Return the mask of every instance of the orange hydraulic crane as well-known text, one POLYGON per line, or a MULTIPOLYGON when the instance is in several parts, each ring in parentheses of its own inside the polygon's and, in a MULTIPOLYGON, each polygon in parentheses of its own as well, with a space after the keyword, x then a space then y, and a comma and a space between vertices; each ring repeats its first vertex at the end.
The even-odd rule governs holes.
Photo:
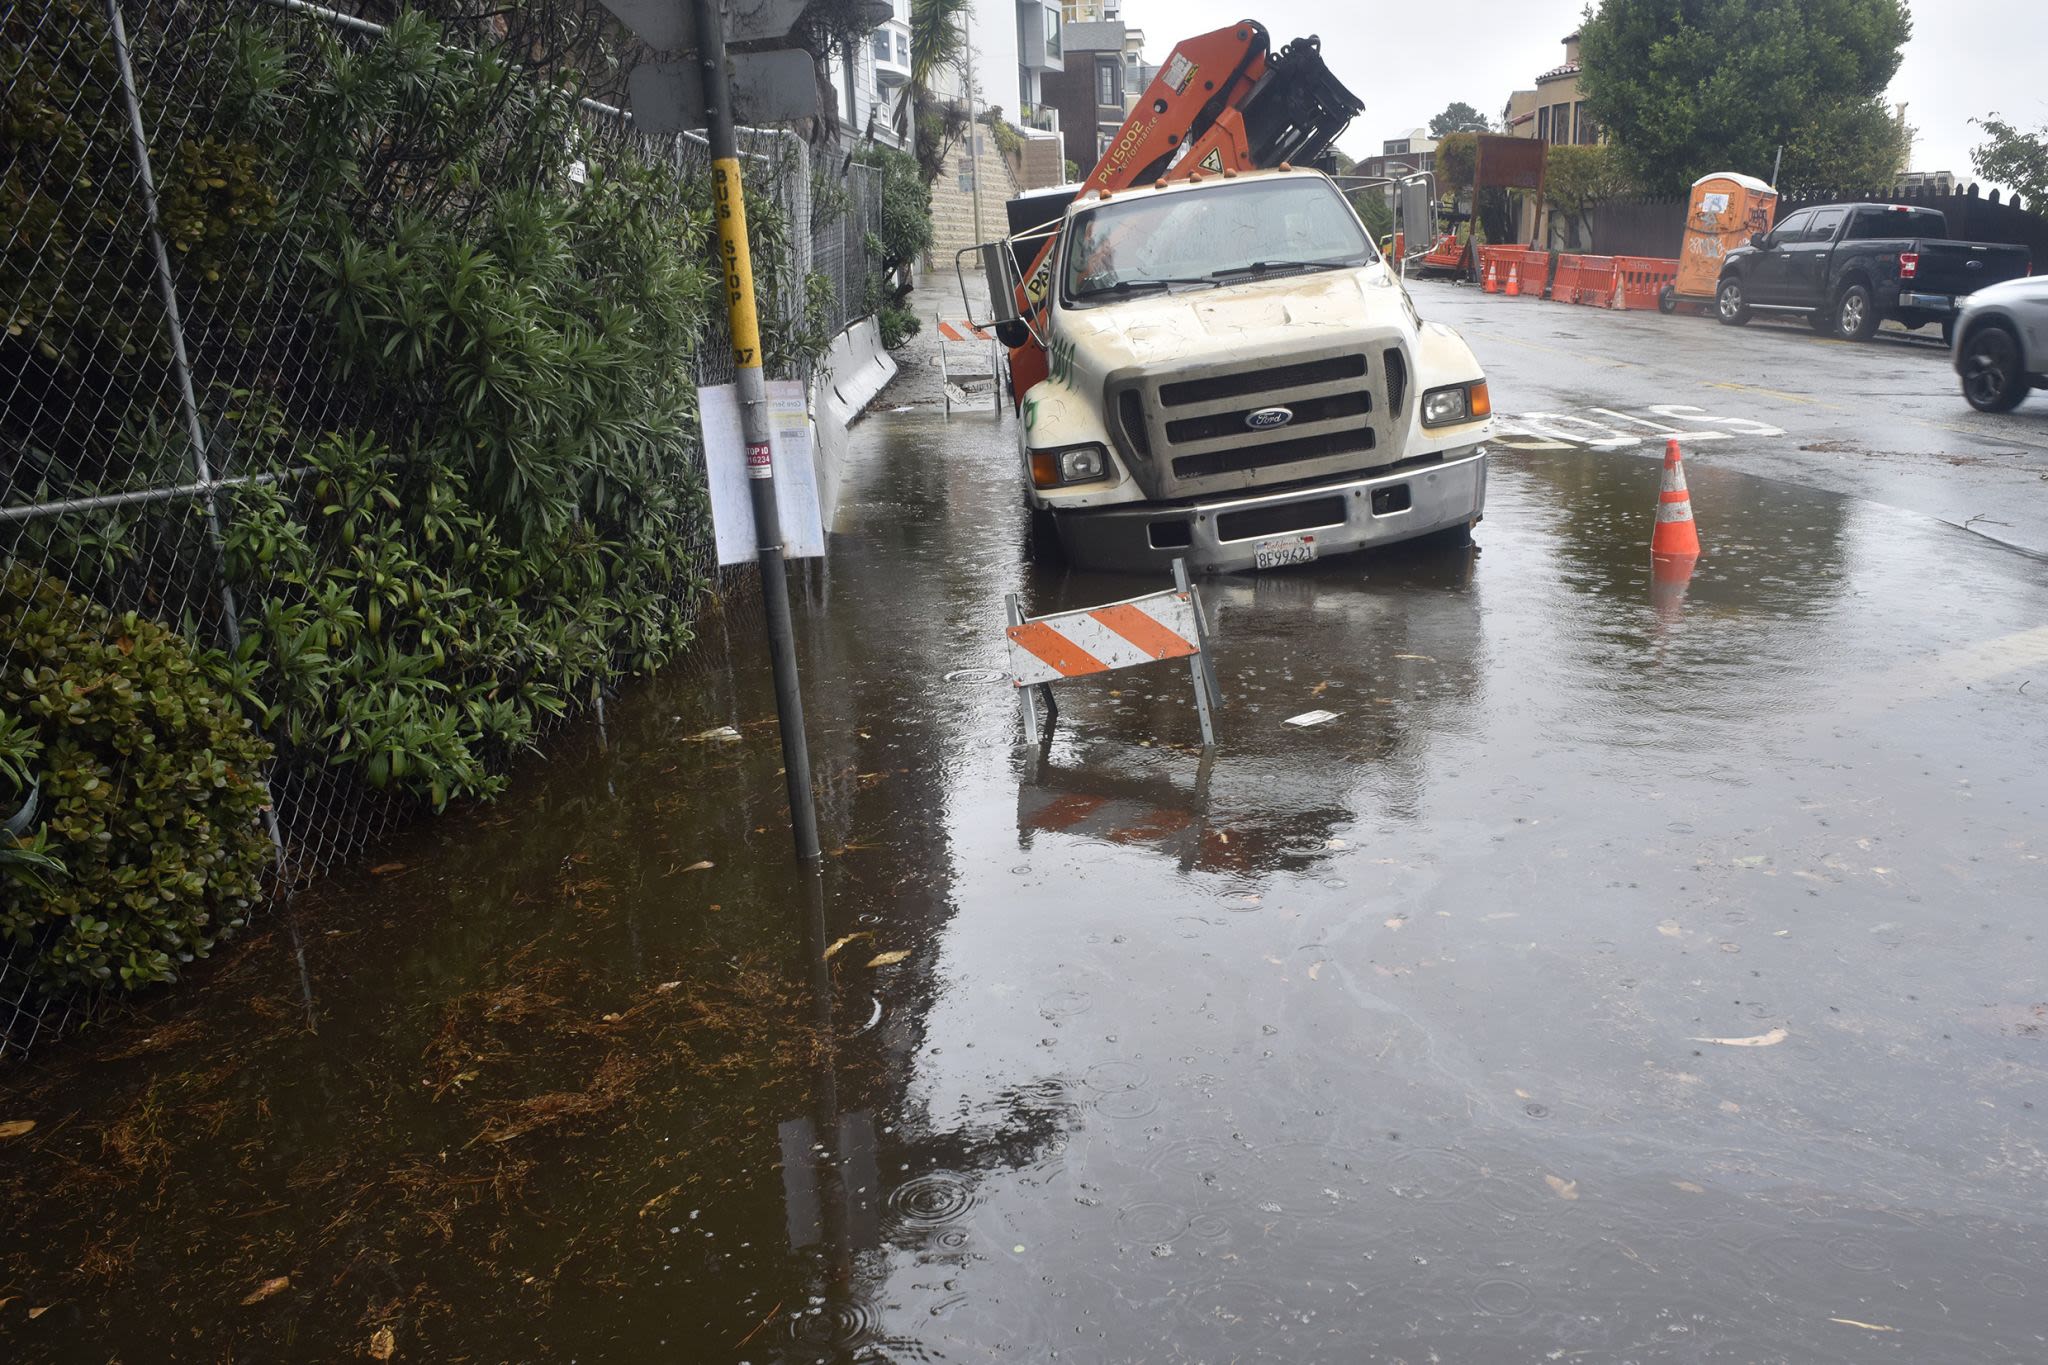
MULTIPOLYGON (((1364 106, 1323 64, 1318 37, 1299 39, 1274 52, 1264 26, 1249 19, 1178 43, 1077 193, 1109 193, 1162 180, 1171 171, 1187 174, 1227 174, 1319 159, 1364 106)), ((1013 402, 1047 376, 1047 357, 1037 338, 1042 327, 1006 326, 1013 402)), ((1047 239, 1020 275, 1019 303, 1025 317, 1037 321, 1050 291, 1054 240, 1047 239)), ((1054 223, 1072 200, 1070 196, 1034 196, 1012 201, 1012 236, 1054 223)))

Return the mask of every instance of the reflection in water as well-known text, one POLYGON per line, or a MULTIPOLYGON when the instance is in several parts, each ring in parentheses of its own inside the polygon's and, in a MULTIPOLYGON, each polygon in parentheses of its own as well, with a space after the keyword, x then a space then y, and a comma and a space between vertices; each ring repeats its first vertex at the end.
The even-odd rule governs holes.
POLYGON ((1479 549, 1419 550, 1207 583, 1224 693, 1219 750, 1203 762, 1184 670, 1170 665, 1070 686, 1052 749, 1020 752, 1013 696, 965 671, 1000 664, 1002 595, 1022 590, 1038 613, 1157 587, 1020 564, 1007 430, 876 418, 832 552, 799 592, 820 807, 833 851, 821 878, 790 867, 768 686, 737 623, 738 662, 616 699, 606 748, 569 743, 525 773, 503 805, 452 815, 305 903, 295 940, 276 925, 190 990, 30 1076, 0 1110, 41 1126, 1 1146, 0 1335, 18 1359, 352 1357, 388 1328, 403 1359, 822 1361, 1860 1360, 1889 1343, 1917 1361, 2036 1360, 2048 1241, 2037 1193, 2039 957, 2030 907, 2048 902, 2038 714, 1996 644, 2042 619, 2048 573, 1929 528, 1865 525, 1833 500, 1693 468, 1707 550, 1676 615, 1660 614, 1645 544, 1656 466, 1619 455, 1502 459, 1479 549), (1918 690, 1838 698, 1922 657, 1971 660, 1973 691, 1930 671, 1918 690), (1767 1049, 1704 1044, 1782 1029, 1767 1049), (1339 718, 1307 731, 1283 723, 1310 708, 1339 718))

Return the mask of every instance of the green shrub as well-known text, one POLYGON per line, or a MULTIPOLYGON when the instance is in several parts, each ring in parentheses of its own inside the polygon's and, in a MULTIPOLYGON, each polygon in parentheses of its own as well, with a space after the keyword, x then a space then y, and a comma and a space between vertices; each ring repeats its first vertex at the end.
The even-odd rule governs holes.
POLYGON ((913 311, 907 308, 890 305, 879 309, 876 316, 882 344, 887 349, 895 349, 917 335, 921 327, 921 321, 913 311))
POLYGON ((258 896, 272 849, 259 823, 265 794, 258 774, 271 752, 225 689, 225 660, 195 650, 179 636, 131 613, 118 616, 66 593, 56 582, 17 565, 0 582, 0 619, 19 623, 0 656, 0 710, 21 761, 0 786, 17 786, 31 769, 40 775, 42 867, 21 859, 0 860, 0 938, 33 949, 37 977, 49 987, 114 983, 129 988, 175 979, 180 964, 205 956, 216 940, 241 926, 258 896), (21 731, 33 727, 33 744, 21 743, 21 731))

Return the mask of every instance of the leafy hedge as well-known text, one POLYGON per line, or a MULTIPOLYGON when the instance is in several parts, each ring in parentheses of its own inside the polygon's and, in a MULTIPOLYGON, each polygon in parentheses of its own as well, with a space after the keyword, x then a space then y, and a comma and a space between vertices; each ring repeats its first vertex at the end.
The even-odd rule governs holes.
MULTIPOLYGON (((117 983, 128 988, 174 979, 179 965, 205 955, 218 937, 239 927, 258 897, 271 848, 257 821, 264 799, 259 774, 271 751, 223 688, 225 663, 134 613, 116 614, 70 595, 55 581, 17 565, 0 582, 0 618, 15 624, 0 659, 0 729, 34 727, 36 738, 18 746, 39 775, 39 864, 24 858, 0 860, 0 938, 35 950, 41 979, 55 986, 117 983)), ((10 815, 22 802, 25 767, 0 779, 0 802, 10 815)))
MULTIPOLYGON (((0 849, 10 897, 0 934, 37 947, 47 983, 163 981, 245 913, 267 854, 254 778, 268 757, 441 804, 500 792, 510 757, 546 725, 628 674, 657 668, 685 644, 711 559, 709 513, 697 459, 695 377, 701 347, 722 345, 708 173, 576 107, 576 77, 461 48, 423 15, 403 11, 376 41, 255 7, 190 3, 130 30, 207 431, 237 472, 272 476, 220 494, 218 566, 191 503, 171 515, 146 505, 33 520, 7 545, 9 593, 34 601, 42 626, 7 642, 10 673, 45 680, 0 705, 0 797, 40 774, 47 829, 0 849), (193 649, 149 623, 71 598, 25 566, 37 564, 197 633, 222 572, 239 602, 241 648, 231 659, 193 649), (87 679, 101 675, 174 695, 178 723, 149 709, 87 679), (160 865, 131 843, 145 826, 166 840, 160 865), (65 687, 105 700, 66 720, 65 687), (109 756, 176 754, 138 773, 109 756)), ((84 0, 26 0, 8 12, 7 128, 25 150, 8 168, 0 200, 37 238, 0 271, 12 297, 1 381, 93 400, 9 412, 25 456, 11 496, 45 500, 190 478, 147 268, 98 269, 100 243, 140 241, 139 205, 101 190, 132 179, 119 100, 110 100, 103 11, 84 0)), ((822 278, 798 278, 788 219, 750 182, 748 209, 763 303, 764 360, 783 372, 820 356, 828 339, 822 278)), ((285 812, 287 832, 348 811, 285 812)))

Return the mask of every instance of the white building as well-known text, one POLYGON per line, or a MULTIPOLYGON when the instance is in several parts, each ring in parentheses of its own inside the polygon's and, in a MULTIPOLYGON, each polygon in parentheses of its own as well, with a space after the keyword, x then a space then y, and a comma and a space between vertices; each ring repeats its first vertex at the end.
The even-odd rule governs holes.
POLYGON ((911 140, 901 106, 910 71, 910 33, 908 24, 910 0, 892 0, 892 15, 872 30, 863 44, 845 55, 832 71, 835 111, 849 138, 859 140, 872 136, 877 143, 906 148, 911 140))

